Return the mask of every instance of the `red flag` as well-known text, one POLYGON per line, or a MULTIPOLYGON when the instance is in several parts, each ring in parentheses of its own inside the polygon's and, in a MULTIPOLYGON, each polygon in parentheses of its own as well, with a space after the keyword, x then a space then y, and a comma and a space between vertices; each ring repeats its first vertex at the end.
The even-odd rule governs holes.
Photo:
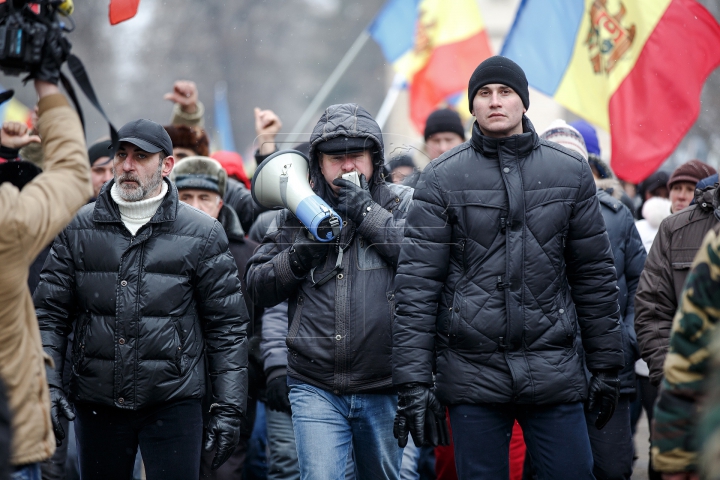
POLYGON ((109 11, 109 18, 111 25, 115 25, 121 22, 129 19, 135 16, 137 12, 140 0, 110 0, 109 11))

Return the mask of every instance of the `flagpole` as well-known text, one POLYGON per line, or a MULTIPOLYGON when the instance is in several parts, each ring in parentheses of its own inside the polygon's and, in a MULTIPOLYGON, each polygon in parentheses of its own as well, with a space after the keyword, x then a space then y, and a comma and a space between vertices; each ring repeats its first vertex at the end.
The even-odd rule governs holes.
POLYGON ((382 130, 396 102, 399 95, 405 84, 405 79, 403 75, 397 72, 394 77, 391 85, 381 106, 375 119, 381 130, 382 130))
POLYGON ((296 142, 301 135, 307 132, 301 132, 324 101, 370 37, 367 27, 363 30, 322 86, 311 103, 308 106, 289 134, 284 142, 291 143, 296 142))

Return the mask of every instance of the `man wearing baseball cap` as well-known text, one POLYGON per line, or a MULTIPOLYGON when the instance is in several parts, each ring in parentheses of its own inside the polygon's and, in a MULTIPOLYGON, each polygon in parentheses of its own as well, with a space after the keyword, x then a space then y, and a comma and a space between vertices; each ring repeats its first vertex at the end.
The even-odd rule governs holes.
POLYGON ((529 106, 528 84, 522 68, 506 57, 494 56, 479 65, 469 80, 469 109, 476 118, 470 140, 427 165, 420 176, 407 217, 395 283, 396 315, 393 327, 393 382, 400 392, 394 433, 403 444, 410 432, 418 446, 434 438, 434 430, 444 418, 444 405, 448 406, 454 441, 458 478, 508 479, 508 444, 515 419, 522 425, 526 445, 541 479, 592 479, 593 461, 584 410, 586 400, 596 428, 602 429, 613 414, 619 393, 618 373, 624 364, 613 258, 589 165, 578 153, 540 138, 525 113, 529 106), (593 375, 589 382, 585 374, 585 364, 593 375))
POLYGON ((54 360, 55 369, 48 373, 51 401, 51 415, 57 438, 64 439, 59 417, 74 418, 82 478, 126 479, 131 477, 137 447, 142 449, 147 479, 197 479, 200 463, 203 422, 201 400, 209 388, 212 401, 205 445, 216 452, 211 467, 216 468, 226 460, 239 441, 247 389, 247 310, 241 291, 238 270, 228 248, 228 239, 220 222, 178 200, 177 188, 166 178, 175 164, 170 137, 160 124, 142 119, 128 123, 119 130, 120 143, 113 159, 114 178, 101 191, 95 203, 84 206, 54 243, 34 297, 44 349, 54 360), (71 373, 68 392, 63 389, 63 362, 70 331, 74 332, 71 373))

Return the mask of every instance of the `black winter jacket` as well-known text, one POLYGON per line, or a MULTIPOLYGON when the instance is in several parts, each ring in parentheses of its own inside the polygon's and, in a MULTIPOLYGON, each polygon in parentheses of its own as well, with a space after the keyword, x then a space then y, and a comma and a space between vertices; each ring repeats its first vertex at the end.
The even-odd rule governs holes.
POLYGON ((436 360, 438 397, 445 404, 505 403, 544 404, 581 401, 586 398, 587 382, 576 333, 579 327, 589 370, 619 369, 624 365, 613 259, 589 165, 578 155, 558 145, 540 140, 529 121, 524 117, 524 134, 498 139, 485 137, 475 123, 471 140, 445 153, 425 168, 415 190, 413 205, 408 214, 396 281, 397 314, 394 328, 393 379, 396 386, 413 382, 432 384, 433 365, 436 360))
POLYGON ((635 226, 633 215, 622 202, 603 190, 598 190, 597 194, 600 201, 601 212, 604 219, 613 254, 617 277, 618 295, 625 362, 620 374, 621 394, 632 394, 636 391, 635 363, 640 357, 637 339, 634 327, 635 310, 634 305, 635 294, 644 265, 646 257, 646 252, 639 234, 635 226))
POLYGON ((168 193, 151 220, 132 236, 122 222, 117 205, 109 195, 113 180, 105 185, 97 201, 84 207, 55 241, 34 296, 44 349, 54 358, 56 372, 48 377, 50 384, 61 387, 63 366, 68 334, 74 332, 70 397, 72 401, 97 403, 133 410, 168 401, 204 397, 208 380, 212 389, 212 402, 231 406, 244 413, 247 391, 247 312, 236 265, 228 249, 228 240, 221 224, 207 215, 179 201, 176 187, 169 183, 168 193), (206 361, 210 379, 206 379, 206 361))
POLYGON ((364 138, 374 147, 375 170, 371 190, 373 200, 380 208, 372 208, 359 226, 349 219, 344 220, 338 244, 344 247, 342 261, 343 270, 322 286, 315 288, 312 282, 323 278, 335 267, 338 256, 338 246, 334 244, 325 261, 310 276, 297 278, 290 268, 289 250, 298 237, 305 234, 301 222, 287 210, 280 211, 267 232, 263 242, 249 262, 246 274, 249 294, 256 303, 269 308, 289 298, 288 314, 289 328, 286 343, 289 349, 287 376, 339 394, 377 391, 391 387, 392 315, 394 308, 394 275, 402 238, 405 215, 411 203, 412 192, 409 188, 378 181, 382 160, 382 136, 379 128, 366 111, 356 105, 348 104, 328 108, 311 136, 310 174, 319 195, 332 206, 337 203, 319 170, 315 148, 319 142, 340 135, 364 138))

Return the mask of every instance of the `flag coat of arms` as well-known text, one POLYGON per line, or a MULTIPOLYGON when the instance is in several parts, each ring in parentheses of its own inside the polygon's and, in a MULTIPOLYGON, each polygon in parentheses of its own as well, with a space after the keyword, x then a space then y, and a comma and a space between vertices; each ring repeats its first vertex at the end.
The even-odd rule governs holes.
POLYGON ((636 183, 645 179, 672 153, 697 118, 700 106, 699 96, 706 78, 720 63, 720 26, 706 9, 694 0, 523 0, 501 53, 517 62, 525 71, 531 86, 552 97, 567 109, 610 132, 612 148, 611 165, 619 178, 636 183))
POLYGON ((410 106, 410 116, 415 127, 422 132, 428 115, 442 103, 466 90, 469 79, 474 70, 491 52, 483 20, 475 0, 389 0, 369 28, 369 32, 381 48, 385 56, 397 72, 402 74, 409 84, 410 106))

